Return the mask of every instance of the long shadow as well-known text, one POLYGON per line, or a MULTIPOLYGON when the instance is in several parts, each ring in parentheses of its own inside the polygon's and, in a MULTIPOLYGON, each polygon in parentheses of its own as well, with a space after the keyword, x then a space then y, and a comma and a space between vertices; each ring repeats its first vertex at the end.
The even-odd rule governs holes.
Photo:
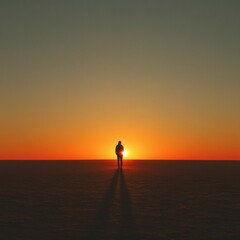
POLYGON ((105 240, 108 239, 131 240, 139 240, 136 230, 133 217, 130 197, 126 182, 124 173, 122 169, 117 169, 113 176, 110 184, 97 211, 95 219, 89 233, 88 240, 97 239, 101 239, 105 240), (111 228, 110 220, 114 202, 117 195, 116 193, 117 189, 118 181, 119 179, 119 189, 120 193, 119 198, 119 214, 120 218, 116 221, 119 223, 119 232, 114 236, 109 235, 110 226, 111 228))
POLYGON ((97 211, 96 217, 93 224, 91 228, 91 231, 88 237, 89 240, 92 239, 106 239, 106 236, 109 224, 111 214, 111 210, 113 205, 118 182, 119 170, 117 169, 114 174, 112 178, 111 182, 107 190, 104 195, 104 197, 97 211))
POLYGON ((124 173, 122 169, 119 170, 120 182, 120 230, 120 239, 129 240, 135 240, 139 239, 134 222, 134 220, 132 212, 131 202, 129 193, 125 179, 125 177, 124 173))

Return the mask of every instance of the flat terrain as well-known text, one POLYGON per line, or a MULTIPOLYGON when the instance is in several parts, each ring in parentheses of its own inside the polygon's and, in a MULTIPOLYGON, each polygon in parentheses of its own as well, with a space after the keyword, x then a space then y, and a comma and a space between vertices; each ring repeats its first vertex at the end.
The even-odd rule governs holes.
POLYGON ((45 240, 66 239, 154 239, 240 239, 240 162, 236 161, 125 161, 123 170, 117 170, 115 161, 0 161, 0 239, 41 239, 45 240))

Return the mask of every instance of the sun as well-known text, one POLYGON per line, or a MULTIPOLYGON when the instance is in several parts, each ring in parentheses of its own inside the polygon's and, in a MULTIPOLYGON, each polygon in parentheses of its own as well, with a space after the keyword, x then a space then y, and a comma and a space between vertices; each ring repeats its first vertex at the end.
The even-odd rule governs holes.
POLYGON ((128 151, 126 150, 123 151, 123 156, 127 156, 128 155, 128 151))

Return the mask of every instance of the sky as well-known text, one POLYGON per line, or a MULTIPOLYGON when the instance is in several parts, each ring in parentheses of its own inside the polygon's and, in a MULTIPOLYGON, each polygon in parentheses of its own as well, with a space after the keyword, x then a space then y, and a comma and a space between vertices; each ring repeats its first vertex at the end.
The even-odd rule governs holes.
POLYGON ((166 159, 221 160, 240 159, 240 29, 240 1, 235 0, 86 0, 2 0, 0 4, 0 124, 0 159, 34 159, 115 159, 114 147, 120 139, 128 153, 127 159, 166 159))

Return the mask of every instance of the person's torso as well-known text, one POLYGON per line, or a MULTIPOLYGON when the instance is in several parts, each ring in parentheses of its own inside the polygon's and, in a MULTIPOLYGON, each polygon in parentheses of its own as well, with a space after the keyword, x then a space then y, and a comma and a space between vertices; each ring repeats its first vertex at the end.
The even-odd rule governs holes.
POLYGON ((116 153, 122 153, 123 149, 123 146, 121 145, 117 145, 116 148, 116 153))

